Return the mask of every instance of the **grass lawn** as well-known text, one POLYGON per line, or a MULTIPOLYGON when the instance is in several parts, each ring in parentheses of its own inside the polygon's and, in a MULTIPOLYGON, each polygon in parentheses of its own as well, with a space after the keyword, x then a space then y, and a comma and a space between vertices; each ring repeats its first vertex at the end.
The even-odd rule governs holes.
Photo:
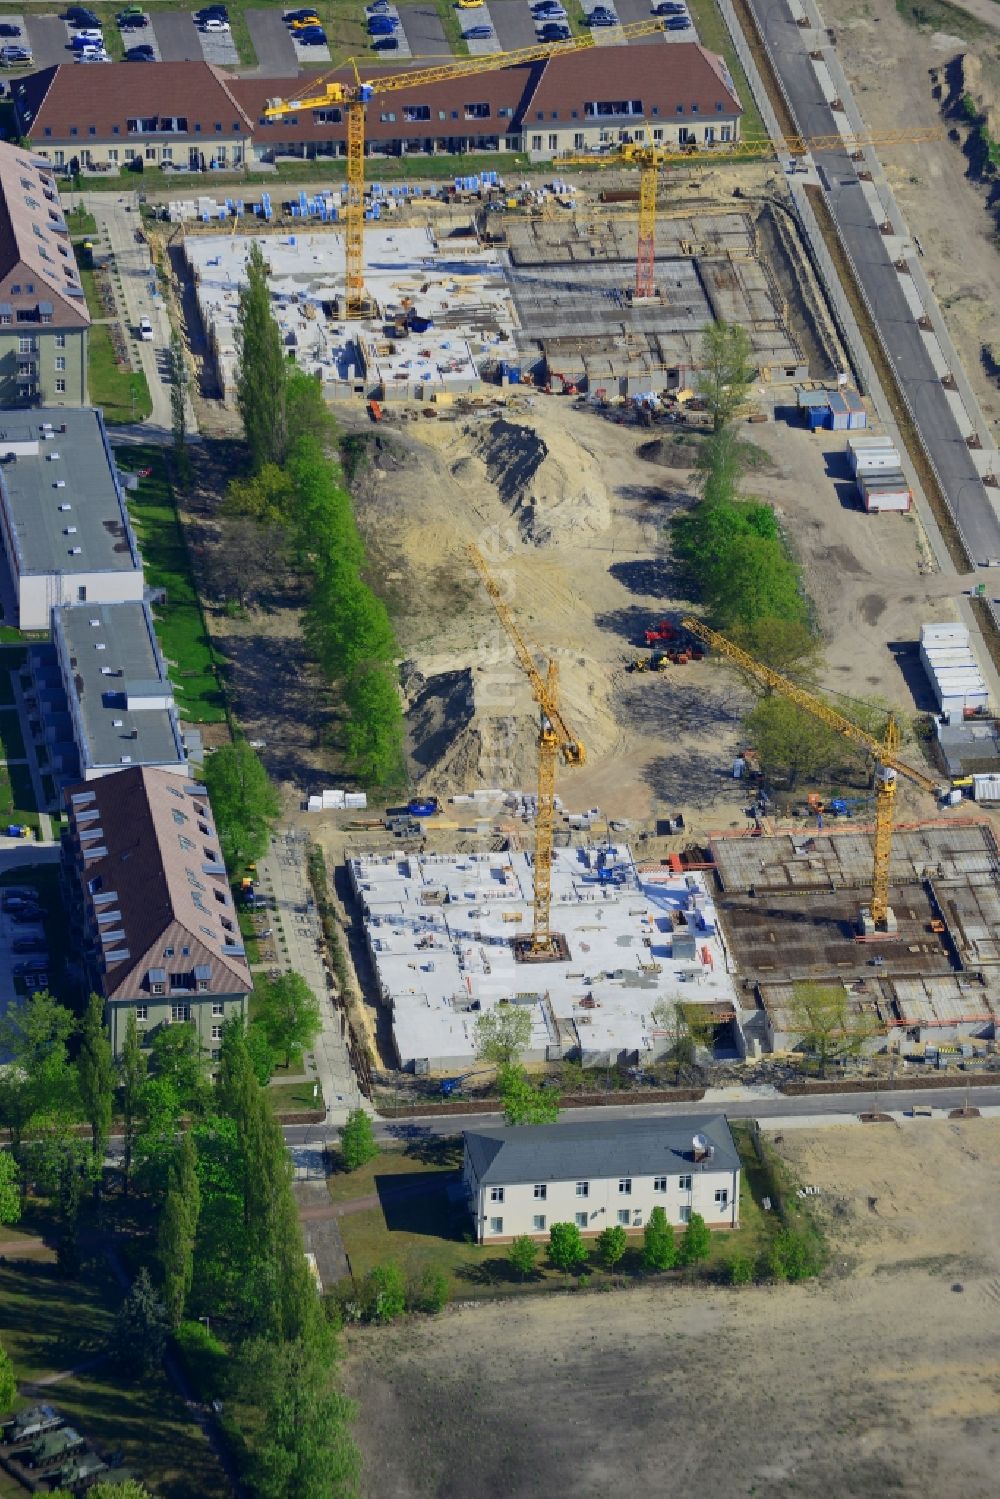
POLYGON ((103 409, 105 420, 109 425, 120 425, 146 419, 151 414, 152 404, 145 375, 141 370, 134 373, 120 368, 116 361, 108 326, 97 324, 92 326, 89 334, 88 389, 91 403, 103 409))
POLYGON ((737 56, 727 27, 715 0, 688 0, 688 6, 700 43, 709 50, 721 54, 725 59, 744 110, 741 125, 741 135, 753 138, 767 138, 767 133, 742 66, 737 56))
MULTIPOLYGON (((161 1372, 139 1379, 119 1373, 109 1358, 44 1392, 84 1435, 105 1451, 123 1450, 125 1463, 166 1499, 221 1499, 228 1491, 204 1437, 188 1416, 182 1403, 161 1372)), ((6 1261, 0 1264, 0 1318, 5 1343, 21 1382, 72 1368, 104 1352, 122 1292, 102 1257, 87 1262, 80 1280, 67 1283, 52 1266, 34 1261, 6 1261)))
POLYGON ((128 508, 137 532, 148 585, 166 590, 166 603, 154 606, 157 634, 167 662, 181 718, 190 723, 213 723, 225 720, 224 701, 217 673, 216 660, 205 624, 190 565, 186 542, 179 521, 161 450, 135 446, 122 459, 134 470, 151 466, 151 477, 140 480, 138 489, 127 494, 128 508))
POLYGON ((95 271, 78 265, 81 284, 84 290, 88 309, 93 320, 102 319, 107 316, 98 291, 95 271))
MULTIPOLYGON (((233 900, 237 908, 239 927, 244 943, 248 964, 253 965, 261 962, 259 942, 255 934, 252 913, 244 906, 239 903, 238 891, 233 890, 233 900)), ((251 994, 250 1007, 250 1018, 254 1019, 254 996, 251 994)))
POLYGON ((19 714, 16 709, 11 708, 5 711, 0 711, 0 753, 4 760, 20 760, 26 758, 26 749, 19 714))
POLYGON ((273 1106, 278 1113, 322 1109, 324 1105, 322 1090, 317 1081, 293 1083, 272 1082, 269 1087, 269 1094, 273 1106), (318 1094, 314 1097, 314 1086, 319 1088, 318 1094))
MULTIPOLYGON (((375 1265, 392 1259, 408 1277, 416 1278, 428 1267, 447 1272, 454 1296, 565 1289, 576 1279, 547 1267, 542 1243, 535 1275, 523 1282, 510 1268, 506 1246, 481 1246, 472 1241, 472 1221, 462 1205, 448 1201, 442 1174, 460 1169, 462 1149, 456 1140, 432 1140, 408 1149, 388 1151, 353 1174, 339 1173, 327 1182, 331 1197, 336 1202, 379 1193, 381 1206, 345 1215, 338 1222, 355 1279, 360 1279, 375 1265), (392 1195, 407 1183, 407 1178, 414 1189, 411 1195, 392 1195)), ((757 1259, 778 1221, 762 1213, 754 1189, 769 1190, 745 1133, 736 1137, 746 1169, 741 1180, 740 1229, 713 1234, 710 1259, 694 1274, 716 1278, 736 1253, 757 1259)), ((630 1246, 621 1265, 610 1275, 598 1266, 594 1249, 588 1269, 595 1289, 649 1278, 641 1265, 642 1235, 630 1234, 630 1246)))
POLYGON ((65 211, 66 223, 71 235, 78 236, 94 236, 97 232, 97 223, 93 215, 80 203, 65 211))
POLYGON ((26 824, 37 830, 39 822, 32 783, 28 767, 24 765, 5 766, 0 764, 0 822, 26 824))

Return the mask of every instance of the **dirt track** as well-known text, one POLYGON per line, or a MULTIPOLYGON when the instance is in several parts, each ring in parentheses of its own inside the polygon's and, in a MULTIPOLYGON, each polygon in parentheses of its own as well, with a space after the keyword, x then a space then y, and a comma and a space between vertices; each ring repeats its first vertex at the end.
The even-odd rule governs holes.
POLYGON ((707 1499, 766 1494, 773 1499, 881 1499, 890 1493, 922 1499, 984 1499, 995 1494, 1000 1447, 1000 1197, 1000 1120, 956 1124, 916 1121, 900 1126, 850 1126, 789 1133, 782 1147, 801 1179, 818 1185, 835 1252, 831 1272, 821 1285, 701 1292, 681 1287, 453 1309, 438 1320, 352 1335, 346 1378, 361 1407, 358 1435, 365 1456, 367 1499, 588 1499, 620 1492, 707 1499))

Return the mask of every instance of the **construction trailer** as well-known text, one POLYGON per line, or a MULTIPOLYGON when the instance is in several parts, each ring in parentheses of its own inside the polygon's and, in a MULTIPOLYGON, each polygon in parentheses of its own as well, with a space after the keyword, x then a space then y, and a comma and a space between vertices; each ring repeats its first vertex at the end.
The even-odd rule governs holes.
POLYGON ((968 628, 960 622, 922 624, 920 635, 920 659, 931 685, 940 712, 951 721, 960 721, 964 718, 986 712, 989 704, 989 694, 981 669, 971 648, 968 628))

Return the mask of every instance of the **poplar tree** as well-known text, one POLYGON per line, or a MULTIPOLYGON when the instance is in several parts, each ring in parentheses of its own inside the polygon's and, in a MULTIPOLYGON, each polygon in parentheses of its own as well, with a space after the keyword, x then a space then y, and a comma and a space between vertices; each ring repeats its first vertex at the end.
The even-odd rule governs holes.
POLYGON ((168 1174, 168 1188, 158 1234, 158 1252, 164 1276, 164 1295, 167 1315, 172 1328, 180 1325, 193 1281, 194 1248, 200 1210, 200 1190, 197 1169, 197 1150, 189 1132, 182 1136, 168 1174))
POLYGON ((81 1048, 77 1063, 78 1086, 85 1115, 91 1127, 95 1198, 99 1194, 100 1176, 111 1128, 115 1078, 112 1051, 104 1023, 104 1004, 99 995, 91 994, 81 1027, 81 1048))
POLYGON ((272 315, 268 279, 268 267, 259 243, 251 246, 246 265, 246 281, 240 292, 237 316, 236 338, 240 359, 236 396, 254 472, 267 463, 284 463, 287 447, 286 396, 288 368, 279 328, 272 315))
POLYGON ((126 1021, 125 1035, 118 1063, 118 1073, 123 1123, 123 1159, 124 1195, 128 1196, 137 1137, 144 1114, 145 1084, 147 1075, 147 1060, 140 1044, 135 1013, 131 1010, 126 1021))

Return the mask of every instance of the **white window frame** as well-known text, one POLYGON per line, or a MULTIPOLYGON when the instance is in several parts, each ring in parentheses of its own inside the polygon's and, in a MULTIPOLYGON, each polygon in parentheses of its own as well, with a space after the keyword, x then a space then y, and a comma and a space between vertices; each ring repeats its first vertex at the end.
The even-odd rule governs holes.
POLYGON ((541 1183, 533 1185, 533 1196, 536 1201, 547 1201, 547 1184, 541 1183))
POLYGON ((631 1195, 632 1189, 632 1178, 619 1179, 618 1186, 618 1191, 620 1195, 631 1195))
POLYGON ((137 1024, 145 1024, 148 1020, 148 1005, 140 1004, 135 1006, 135 1018, 137 1024))
POLYGON ((692 1210, 689 1205, 682 1205, 679 1209, 679 1217, 681 1224, 686 1225, 690 1220, 692 1210))
POLYGON ((491 1217, 489 1220, 489 1233, 499 1235, 503 1233, 503 1226, 504 1222, 503 1217, 491 1217))
POLYGON ((575 1222, 577 1227, 581 1230, 587 1228, 589 1220, 587 1213, 578 1213, 575 1214, 575 1222))
POLYGON ((579 1198, 589 1198, 589 1181, 582 1181, 576 1183, 575 1195, 579 1198))
POLYGON ((693 1176, 690 1174, 680 1175, 678 1179, 679 1190, 683 1192, 691 1192, 693 1189, 693 1176))
POLYGON ((547 1223, 547 1218, 545 1214, 533 1215, 533 1232, 538 1233, 545 1232, 547 1223))
POLYGON ((714 1193, 714 1200, 717 1207, 723 1211, 728 1210, 729 1204, 729 1188, 717 1188, 714 1193))
POLYGON ((630 1209, 620 1209, 617 1213, 617 1221, 618 1225, 627 1228, 631 1226, 631 1219, 632 1215, 630 1209))
POLYGON ((224 1018, 225 1007, 223 1002, 213 1002, 212 1007, 212 1014, 213 1018, 224 1018))
POLYGON ((494 1186, 490 1188, 490 1201, 502 1204, 505 1199, 505 1190, 503 1186, 494 1186))

